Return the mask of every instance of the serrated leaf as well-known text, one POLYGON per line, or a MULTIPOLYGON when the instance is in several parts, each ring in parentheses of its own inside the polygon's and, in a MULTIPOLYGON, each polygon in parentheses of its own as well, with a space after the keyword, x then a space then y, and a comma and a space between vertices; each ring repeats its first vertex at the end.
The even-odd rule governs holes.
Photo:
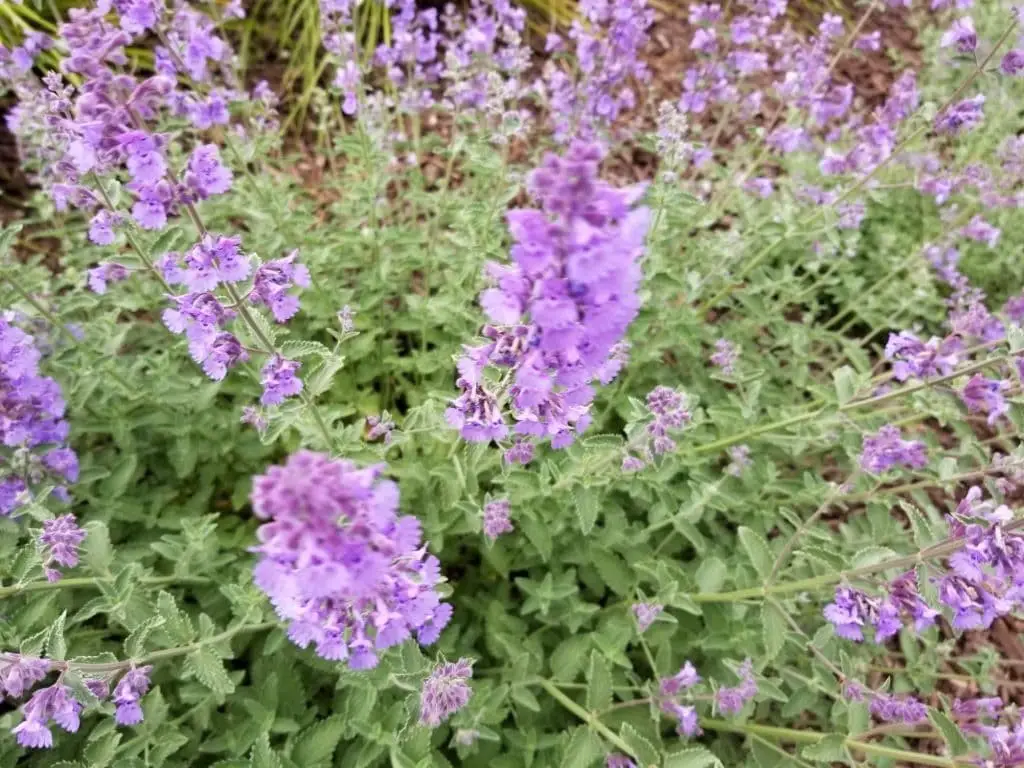
POLYGON ((860 550, 854 555, 851 565, 852 569, 857 569, 875 565, 898 556, 894 551, 888 548, 879 546, 870 546, 860 550))
POLYGON ((767 578, 770 574, 774 564, 774 559, 769 546, 763 537, 748 527, 742 526, 737 530, 740 542, 755 569, 762 578, 767 578))
POLYGON ((598 492, 595 488, 576 485, 573 491, 573 496, 578 523, 582 534, 587 535, 592 531, 597 519, 600 505, 598 492))
POLYGON ((246 317, 252 321, 252 327, 246 329, 256 337, 260 344, 265 347, 269 344, 270 349, 264 350, 269 352, 274 347, 277 336, 277 332, 262 313, 251 309, 246 313, 246 317))
POLYGON ((627 723, 621 726, 619 734, 622 739, 630 748, 633 754, 640 762, 640 766, 656 766, 660 761, 660 753, 654 744, 642 735, 631 725, 627 723))
POLYGON ((953 756, 964 754, 969 751, 970 747, 956 723, 952 720, 944 713, 939 711, 930 710, 928 715, 931 722, 942 735, 953 756))
POLYGON ((250 753, 249 764, 249 768, 282 768, 282 762, 280 757, 270 748, 269 737, 268 733, 263 733, 256 741, 250 753))
POLYGON ((604 747, 599 738, 586 727, 577 727, 574 731, 567 746, 560 764, 562 768, 587 768, 603 755, 604 747))
POLYGON ((121 734, 115 731, 110 731, 97 739, 90 742, 85 748, 83 754, 90 768, 105 768, 113 758, 116 753, 117 748, 122 738, 121 734))
POLYGON ((174 644, 185 644, 195 639, 195 633, 190 620, 177 606, 173 597, 167 591, 160 591, 158 595, 157 606, 158 615, 163 619, 163 628, 174 644))
POLYGON ((308 389, 312 397, 316 397, 324 393, 329 390, 332 384, 334 376, 344 367, 345 359, 343 356, 330 355, 332 356, 325 358, 323 362, 316 370, 308 383, 308 389))
POLYGON ((514 701, 525 708, 535 712, 540 711, 541 707, 539 702, 535 695, 525 686, 518 685, 512 687, 511 696, 514 701))
POLYGON ((762 627, 762 638, 766 649, 765 662, 772 662, 781 651, 785 643, 787 628, 787 622, 780 609, 773 601, 765 601, 762 605, 761 611, 762 627))
POLYGON ((721 763, 715 755, 705 748, 701 747, 693 747, 668 754, 663 764, 663 768, 706 768, 710 766, 721 766, 721 763))
POLYGON ((292 756, 293 761, 300 766, 312 765, 330 759, 334 752, 345 730, 344 719, 338 715, 334 715, 310 726, 297 735, 295 746, 292 756))
POLYGON ((803 748, 800 753, 802 757, 818 762, 824 762, 828 763, 849 761, 849 756, 846 747, 846 737, 840 734, 834 734, 824 737, 819 741, 803 748))
POLYGON ((591 654, 587 676, 586 707, 591 712, 596 713, 606 709, 612 704, 612 685, 611 674, 607 662, 598 651, 594 650, 591 654))
POLYGON ((104 522, 94 520, 84 524, 87 534, 82 546, 82 559, 84 563, 91 572, 97 575, 105 576, 109 574, 109 570, 113 557, 113 551, 110 541, 108 528, 104 522))
POLYGON ((164 625, 164 617, 159 615, 154 615, 144 621, 136 627, 125 641, 125 653, 130 658, 138 658, 145 655, 145 647, 146 641, 153 630, 164 625))
POLYGON ((224 695, 232 693, 235 687, 227 673, 222 662, 213 652, 206 648, 201 648, 188 654, 185 658, 185 667, 190 672, 204 685, 215 693, 224 695))
POLYGON ((46 644, 47 650, 47 654, 51 659, 61 661, 65 659, 67 648, 64 635, 67 612, 65 611, 50 625, 46 644))
POLYGON ((728 575, 728 569, 724 562, 716 557, 708 557, 703 560, 694 577, 696 583, 700 592, 708 593, 720 591, 728 575))
POLYGON ((307 340, 290 340, 282 343, 279 347, 279 351, 282 356, 291 360, 314 356, 324 358, 328 357, 332 354, 330 349, 324 345, 318 342, 307 340))

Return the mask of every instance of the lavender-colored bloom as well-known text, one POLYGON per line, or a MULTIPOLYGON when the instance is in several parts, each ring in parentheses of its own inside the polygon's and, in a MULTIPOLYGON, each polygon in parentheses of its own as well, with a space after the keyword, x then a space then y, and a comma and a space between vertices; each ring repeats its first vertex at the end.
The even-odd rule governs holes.
POLYGON ((655 603, 642 603, 633 603, 632 610, 636 618, 639 633, 643 633, 652 625, 663 610, 663 606, 655 603))
POLYGON ((771 178, 763 177, 759 177, 748 180, 743 187, 749 192, 763 199, 770 197, 774 189, 774 183, 771 178))
POLYGON ((250 425, 260 433, 265 432, 268 426, 268 421, 266 417, 259 409, 254 406, 245 406, 240 419, 241 423, 250 425))
POLYGON ((439 562, 422 545, 419 521, 412 517, 398 517, 398 486, 380 478, 385 465, 360 468, 350 462, 303 450, 254 480, 253 507, 257 516, 267 521, 257 531, 259 561, 254 570, 254 583, 269 596, 278 615, 289 624, 288 635, 300 648, 314 643, 319 655, 330 660, 348 660, 351 668, 370 668, 377 663, 376 651, 402 643, 415 631, 421 644, 434 641, 451 616, 451 606, 441 603, 435 588, 441 579, 439 562))
POLYGON ((981 123, 984 117, 983 109, 985 100, 984 95, 981 94, 961 101, 943 110, 937 117, 935 121, 935 129, 939 134, 957 135, 971 130, 981 123))
POLYGON ((1001 58, 1000 69, 1002 73, 1008 76, 1018 76, 1024 74, 1024 49, 1013 49, 1008 52, 1001 58))
MULTIPOLYGON (((200 364, 205 374, 214 381, 220 381, 225 377, 228 370, 238 364, 248 359, 248 354, 239 341, 234 335, 228 332, 220 332, 213 336, 207 345, 202 348, 201 353, 196 359, 200 364)), ((263 370, 264 398, 269 390, 267 371, 267 366, 263 370)))
POLYGON ((259 266, 254 276, 250 301, 255 304, 263 304, 269 309, 277 322, 284 323, 299 311, 299 299, 288 291, 295 286, 306 288, 311 284, 308 269, 302 263, 297 263, 298 250, 283 258, 267 262, 259 266))
POLYGON ((184 260, 183 281, 190 291, 209 291, 215 288, 221 283, 236 283, 248 277, 250 270, 249 260, 240 250, 241 239, 237 236, 231 237, 207 234, 185 254, 184 260))
POLYGON ((854 46, 857 50, 861 50, 865 51, 874 52, 881 50, 881 32, 876 30, 860 37, 855 41, 854 46))
POLYGON ((205 199, 214 195, 223 194, 230 189, 233 177, 231 171, 221 164, 218 150, 216 146, 211 144, 197 146, 191 153, 184 179, 185 183, 198 199, 205 199))
POLYGON ((621 470, 628 473, 641 471, 647 466, 646 462, 642 459, 629 453, 623 459, 621 466, 621 470))
POLYGON ((125 726, 135 725, 143 721, 143 711, 141 707, 141 699, 149 689, 150 683, 151 665, 131 669, 124 674, 116 686, 111 697, 113 702, 116 706, 115 715, 115 721, 118 725, 125 726))
POLYGON ((752 465, 752 461, 749 456, 750 450, 748 446, 743 444, 730 447, 727 451, 731 462, 726 466, 725 471, 728 474, 735 477, 741 477, 744 471, 752 465))
POLYGON ((695 707, 689 705, 685 705, 673 700, 661 700, 660 707, 663 712, 677 720, 676 732, 681 736, 687 738, 702 734, 695 707))
POLYGON ((298 378, 297 373, 301 366, 299 362, 286 359, 276 354, 268 360, 261 371, 261 382, 264 389, 260 402, 264 405, 278 405, 288 398, 299 394, 303 388, 302 380, 298 378))
POLYGON ((966 226, 960 230, 960 234, 965 237, 976 241, 984 243, 991 248, 995 248, 999 240, 1001 234, 1001 230, 985 221, 985 219, 979 215, 975 215, 966 226))
POLYGON ((954 21, 950 28, 944 32, 940 39, 940 48, 955 46, 958 52, 965 54, 969 54, 976 50, 978 40, 973 21, 969 15, 954 21))
POLYGON ((526 465, 533 459, 535 450, 533 443, 521 438, 517 438, 509 449, 505 451, 503 458, 506 463, 526 465))
POLYGON ((104 294, 109 284, 114 283, 121 282, 127 279, 131 274, 128 268, 118 263, 109 262, 90 269, 88 273, 88 284, 90 289, 97 294, 104 294))
POLYGON ((836 590, 833 602, 826 605, 823 612, 825 617, 833 626, 837 635, 848 640, 860 642, 864 639, 863 628, 869 621, 875 605, 864 593, 845 586, 839 586, 836 590))
POLYGON ((861 467, 867 472, 877 475, 897 466, 902 466, 912 469, 920 469, 927 464, 926 446, 918 441, 903 441, 898 427, 886 425, 873 435, 866 436, 863 441, 863 448, 860 460, 861 467))
POLYGON ((928 722, 928 707, 912 696, 893 695, 874 693, 870 698, 869 709, 872 714, 883 722, 897 722, 909 725, 928 722))
POLYGON ((79 729, 81 705, 73 696, 70 689, 60 683, 38 690, 22 708, 24 720, 12 730, 20 746, 31 748, 48 748, 53 746, 53 737, 48 725, 51 720, 71 734, 79 729))
POLYGON ((936 376, 946 376, 953 372, 960 358, 961 346, 957 340, 943 340, 933 337, 927 342, 921 342, 917 336, 907 330, 896 334, 891 334, 886 345, 885 358, 894 362, 892 368, 894 377, 901 382, 913 377, 923 379, 936 376))
POLYGON ((11 659, 0 660, 0 692, 13 699, 19 698, 27 691, 31 690, 35 683, 42 681, 50 671, 50 662, 44 659, 20 655, 16 655, 11 659))
MULTIPOLYGON (((78 548, 86 536, 86 531, 78 526, 74 514, 67 514, 60 517, 44 521, 43 526, 43 531, 39 538, 40 543, 48 555, 44 565, 49 581, 57 581, 61 576, 60 572, 50 566, 52 561, 66 568, 74 568, 78 563, 78 548)), ((77 473, 77 459, 74 466, 77 473)))
POLYGON ((682 691, 687 690, 701 681, 701 678, 693 664, 688 659, 676 674, 670 677, 661 679, 659 686, 659 690, 662 697, 674 697, 682 691))
POLYGON ((999 418, 1008 412, 1009 406, 1003 394, 1010 384, 1005 381, 985 378, 980 374, 974 374, 961 392, 961 398, 970 413, 988 413, 987 421, 990 425, 994 424, 999 418))
MULTIPOLYGON (((114 228, 122 223, 124 217, 120 214, 112 213, 106 209, 102 209, 90 219, 88 235, 90 241, 98 245, 109 245, 113 243, 116 237, 114 228)), ((104 291, 93 288, 98 294, 104 291)))
POLYGON ((609 753, 605 759, 605 768, 638 768, 636 763, 627 756, 620 753, 609 753))
POLYGON ((608 359, 617 352, 621 339, 639 308, 638 288, 641 274, 637 263, 650 217, 647 208, 633 208, 643 189, 617 190, 596 179, 600 150, 592 145, 574 144, 564 159, 550 154, 530 178, 530 186, 543 209, 511 211, 507 218, 513 236, 512 265, 490 264, 486 270, 496 285, 482 293, 480 303, 494 325, 485 327, 486 345, 468 348, 458 365, 461 394, 447 411, 446 418, 469 441, 485 441, 504 438, 508 430, 497 393, 490 390, 483 374, 489 366, 514 369, 508 400, 518 436, 550 440, 553 448, 567 447, 589 423, 594 380, 605 376, 608 359))
POLYGON ((445 663, 435 667, 422 685, 420 700, 420 724, 434 729, 467 704, 472 694, 468 681, 472 676, 472 660, 463 658, 453 663, 445 663))
POLYGON ((734 374, 735 370, 735 364, 738 358, 739 350, 737 346, 732 342, 726 339, 718 339, 715 344, 715 351, 710 358, 711 362, 720 369, 725 374, 730 376, 734 374))
POLYGON ((510 502, 506 499, 499 499, 488 502, 485 506, 483 512, 483 533, 492 541, 496 540, 501 534, 511 532, 514 528, 509 518, 510 510, 510 502))
POLYGON ((749 701, 757 694, 758 688, 756 679, 753 670, 753 665, 751 659, 746 659, 740 667, 737 673, 740 678, 740 685, 733 687, 722 687, 715 691, 714 700, 718 711, 724 714, 738 714, 749 701))

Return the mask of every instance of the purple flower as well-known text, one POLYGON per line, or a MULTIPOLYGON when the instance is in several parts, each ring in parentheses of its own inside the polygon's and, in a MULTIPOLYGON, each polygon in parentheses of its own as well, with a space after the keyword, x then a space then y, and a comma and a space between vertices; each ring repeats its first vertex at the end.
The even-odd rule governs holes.
POLYGON ((472 676, 472 661, 461 657, 457 662, 438 665, 424 681, 420 697, 420 724, 434 729, 467 704, 472 694, 468 681, 472 676))
POLYGON ((737 346, 729 340, 724 339, 720 339, 715 342, 715 352, 711 355, 710 359, 713 365, 717 366, 725 375, 732 376, 735 371, 735 364, 738 358, 739 350, 737 346))
POLYGON ((184 260, 183 281, 190 291, 208 291, 217 287, 221 282, 234 283, 242 281, 250 274, 250 262, 240 250, 241 239, 237 236, 229 237, 219 235, 207 234, 185 254, 184 260))
POLYGON ((48 748, 53 746, 53 737, 48 725, 51 720, 57 723, 61 728, 70 733, 75 733, 79 729, 81 705, 73 696, 70 689, 60 683, 38 690, 22 708, 24 720, 12 730, 20 746, 32 748, 48 748))
MULTIPOLYGON (((202 348, 201 354, 197 359, 206 375, 214 381, 219 381, 224 378, 228 370, 237 364, 248 359, 248 354, 234 335, 228 332, 220 332, 215 335, 206 346, 202 348)), ((264 385, 266 388, 266 368, 264 368, 264 385)))
POLYGON ((288 636, 299 647, 315 644, 318 655, 329 660, 348 660, 351 668, 370 668, 377 663, 376 651, 402 643, 415 631, 421 643, 433 642, 451 617, 451 607, 441 602, 435 588, 441 579, 439 562, 422 546, 420 526, 416 518, 397 516, 399 491, 393 483, 380 479, 384 464, 360 469, 350 462, 303 450, 291 456, 285 465, 272 467, 267 474, 255 478, 252 497, 255 514, 266 522, 257 530, 259 560, 254 570, 254 584, 268 595, 279 616, 289 624, 288 636))
POLYGON ((693 664, 688 659, 674 676, 661 679, 659 689, 661 696, 666 697, 673 697, 682 691, 687 690, 701 681, 701 678, 693 664))
POLYGON ((679 735, 688 738, 702 733, 696 711, 693 706, 685 705, 673 700, 661 700, 660 707, 663 712, 678 721, 676 729, 679 735))
POLYGON ((764 177, 759 177, 748 180, 743 187, 749 192, 763 199, 770 197, 774 189, 774 183, 772 179, 764 177))
POLYGON ((1001 233, 1000 229, 987 223, 984 218, 979 215, 975 215, 966 226, 960 230, 960 234, 965 237, 976 241, 984 243, 991 248, 995 248, 999 240, 1001 233))
POLYGON ((971 130, 981 123, 984 117, 983 108, 985 100, 984 95, 980 94, 971 98, 963 100, 943 110, 937 117, 935 121, 935 129, 939 134, 957 135, 971 130))
POLYGON ((483 511, 483 532, 492 541, 496 540, 501 534, 510 532, 514 529, 509 519, 510 509, 510 503, 506 498, 487 502, 483 511))
POLYGON ((870 600, 864 593, 845 586, 839 586, 836 590, 833 602, 826 605, 823 612, 826 619, 833 624, 836 634, 840 637, 857 642, 864 641, 863 628, 870 620, 870 616, 876 609, 876 603, 870 600))
POLYGON ((30 690, 38 682, 42 681, 50 671, 51 666, 50 662, 44 659, 14 654, 13 658, 0 660, 0 690, 12 699, 20 698, 25 692, 30 690))
POLYGON ((299 299, 288 291, 295 286, 306 288, 310 286, 310 277, 307 268, 296 261, 298 254, 297 249, 285 257, 264 263, 258 267, 254 276, 253 285, 250 301, 255 304, 262 304, 269 308, 277 322, 285 322, 297 313, 299 308, 299 299))
POLYGON ((748 446, 743 444, 730 447, 727 451, 731 462, 725 468, 725 473, 735 477, 741 477, 744 471, 752 465, 752 461, 749 456, 750 450, 748 446))
POLYGON ((897 334, 890 334, 885 349, 885 358, 893 361, 892 372, 897 381, 903 381, 913 377, 923 379, 952 373, 958 363, 962 347, 956 339, 943 341, 933 336, 927 343, 921 341, 913 333, 903 331, 897 334))
POLYGON ((508 431, 497 394, 489 389, 482 373, 490 366, 513 370, 507 399, 519 436, 550 440, 553 448, 569 446, 590 422, 590 404, 595 394, 591 382, 608 377, 607 362, 619 353, 622 336, 639 309, 638 287, 641 276, 637 261, 642 249, 650 212, 633 206, 643 189, 617 190, 596 179, 600 151, 592 145, 575 144, 563 159, 550 154, 530 178, 530 187, 543 209, 510 211, 508 221, 514 242, 511 265, 491 264, 486 270, 496 285, 481 294, 481 304, 495 325, 484 327, 485 345, 468 348, 459 365, 461 395, 448 410, 448 420, 468 440, 502 439, 508 431))
POLYGON ((971 16, 967 16, 954 21, 950 28, 944 32, 940 39, 940 47, 946 47, 955 46, 958 52, 965 54, 971 54, 977 47, 977 36, 971 16))
MULTIPOLYGON (((91 242, 98 245, 109 245, 113 243, 116 237, 114 227, 119 226, 123 221, 123 215, 109 212, 107 209, 102 209, 90 219, 88 237, 91 242)), ((94 289, 98 294, 104 291, 94 289)))
POLYGON ((526 440, 518 437, 504 454, 504 461, 509 464, 518 464, 525 465, 532 461, 534 454, 534 445, 526 440))
POLYGON ((211 144, 196 146, 189 158, 187 170, 184 177, 185 184, 193 191, 197 198, 202 200, 214 195, 226 193, 231 187, 233 177, 231 171, 221 164, 217 147, 211 144))
MULTIPOLYGON (((86 536, 86 531, 78 526, 76 518, 73 514, 67 514, 60 517, 44 521, 43 526, 43 531, 39 538, 40 543, 47 552, 47 556, 44 565, 49 581, 57 581, 61 576, 60 572, 51 567, 50 563, 54 562, 66 568, 74 568, 78 563, 78 548, 86 536)), ((75 470, 77 475, 77 460, 75 460, 75 470)))
POLYGON ((653 624, 664 608, 662 605, 654 603, 646 603, 642 602, 633 604, 632 610, 636 618, 639 633, 643 633, 653 624))
POLYGON ((884 722, 898 722, 909 725, 928 722, 928 707, 912 696, 890 695, 875 692, 871 697, 869 705, 870 712, 880 720, 884 722))
POLYGON ((980 374, 974 374, 961 392, 961 397, 969 412, 974 413, 980 412, 988 414, 987 421, 990 425, 994 424, 999 418, 1008 412, 1009 406, 1003 393, 1009 386, 1009 382, 1005 381, 985 378, 980 374))
POLYGON ((298 395, 303 389, 302 381, 297 377, 297 372, 301 366, 299 362, 285 359, 278 355, 274 355, 263 367, 261 373, 261 382, 264 389, 260 402, 264 405, 277 405, 283 402, 286 398, 298 395))
POLYGON ((873 435, 866 436, 863 441, 863 448, 860 460, 861 466, 866 472, 877 475, 897 466, 903 466, 912 469, 920 469, 927 464, 926 446, 918 441, 902 441, 899 428, 891 425, 886 425, 873 435))
POLYGON ((609 753, 605 759, 605 768, 638 768, 636 763, 627 756, 620 753, 609 753))
POLYGON ((109 284, 114 283, 121 282, 127 279, 131 274, 128 268, 118 263, 109 262, 90 269, 88 273, 88 284, 90 289, 97 294, 104 294, 109 284))
POLYGON ((1000 68, 1005 75, 1012 76, 1017 76, 1024 73, 1024 49, 1013 49, 1006 53, 1001 59, 1000 68))
POLYGON ((757 694, 758 688, 751 659, 746 659, 740 667, 737 673, 740 678, 740 684, 735 687, 722 687, 715 691, 714 700, 718 711, 724 714, 738 714, 749 700, 757 694))
POLYGON ((265 432, 268 426, 268 419, 261 413, 259 409, 253 406, 245 406, 240 419, 241 423, 250 425, 260 433, 265 432))
POLYGON ((151 665, 131 669, 124 674, 113 691, 112 700, 116 706, 115 715, 115 721, 118 725, 125 726, 135 725, 143 721, 143 713, 140 702, 142 697, 148 691, 150 683, 149 679, 152 669, 151 665))

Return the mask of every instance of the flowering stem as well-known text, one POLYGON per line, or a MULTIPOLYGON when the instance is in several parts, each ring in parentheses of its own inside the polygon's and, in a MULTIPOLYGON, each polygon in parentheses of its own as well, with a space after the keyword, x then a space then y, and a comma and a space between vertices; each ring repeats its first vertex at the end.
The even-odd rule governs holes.
MULTIPOLYGON (((797 744, 814 744, 837 734, 734 722, 707 718, 700 721, 702 727, 718 732, 724 732, 763 737, 776 741, 797 744)), ((847 737, 844 744, 850 749, 874 756, 888 758, 917 765, 936 766, 943 768, 957 768, 968 764, 938 756, 918 753, 884 746, 847 737)))
POLYGON ((636 759, 637 756, 628 744, 601 722, 598 716, 589 712, 563 693, 550 681, 546 679, 540 679, 538 684, 560 704, 566 709, 571 712, 600 734, 618 749, 636 759))
MULTIPOLYGON (((944 541, 913 554, 894 558, 874 564, 854 569, 837 571, 819 576, 778 584, 755 587, 719 593, 693 593, 686 596, 695 602, 737 602, 750 599, 763 598, 775 595, 812 590, 839 582, 893 569, 901 569, 913 566, 932 558, 943 557, 958 551, 964 545, 964 540, 958 538, 944 541)), ((1003 527, 1004 533, 1024 527, 1024 519, 1018 519, 1003 527)))
MULTIPOLYGON (((115 580, 113 576, 107 577, 87 577, 65 578, 55 582, 43 581, 36 581, 0 587, 0 599, 27 593, 63 589, 83 588, 87 587, 98 588, 100 584, 111 583, 115 580)), ((168 576, 164 577, 143 577, 136 580, 136 584, 148 587, 159 587, 173 585, 198 585, 209 584, 211 579, 203 577, 189 577, 168 576)))

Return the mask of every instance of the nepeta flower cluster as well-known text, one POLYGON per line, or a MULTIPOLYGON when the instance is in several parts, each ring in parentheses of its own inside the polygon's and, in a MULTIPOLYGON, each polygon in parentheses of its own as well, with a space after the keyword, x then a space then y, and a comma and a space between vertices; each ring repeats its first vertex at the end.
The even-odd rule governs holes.
POLYGON ((942 607, 952 612, 951 624, 956 631, 987 629, 998 618, 1019 610, 1024 603, 1024 537, 1006 527, 1013 517, 1009 507, 982 500, 982 490, 976 486, 971 489, 948 519, 950 540, 958 545, 956 551, 948 556, 945 566, 933 577, 939 605, 933 608, 920 596, 916 571, 908 571, 884 586, 881 597, 844 585, 837 588, 834 601, 825 607, 824 614, 840 637, 858 642, 865 640, 864 629, 872 627, 875 643, 882 643, 897 634, 907 622, 912 622, 918 634, 935 623, 942 607))
POLYGON ((628 472, 638 471, 649 465, 655 457, 676 450, 677 444, 669 434, 680 430, 690 422, 692 417, 685 394, 666 386, 658 386, 647 395, 646 402, 651 419, 646 425, 642 434, 630 441, 630 450, 623 459, 622 470, 628 472))
POLYGON ((423 683, 420 696, 420 723, 428 727, 435 728, 467 704, 472 694, 468 681, 472 676, 472 660, 463 658, 453 663, 443 663, 434 668, 423 683))
POLYGON ((272 467, 267 474, 255 478, 252 498, 255 514, 266 522, 257 531, 259 560, 253 572, 256 585, 268 595, 279 616, 288 623, 288 637, 301 648, 313 644, 318 655, 332 661, 346 661, 353 670, 375 667, 379 652, 408 640, 414 632, 421 645, 434 643, 451 617, 451 606, 440 601, 436 588, 441 579, 439 562, 422 546, 420 524, 413 516, 398 516, 398 490, 395 484, 380 477, 385 465, 360 468, 348 461, 332 459, 323 454, 302 451, 291 456, 283 466, 272 467))
POLYGON ((31 501, 36 489, 51 482, 54 486, 53 495, 64 502, 69 500, 64 483, 75 483, 78 477, 78 457, 67 444, 69 425, 64 419, 65 405, 60 387, 55 380, 39 373, 41 354, 30 335, 2 316, 0 320, 0 441, 8 450, 0 460, 0 515, 10 515, 31 501))
POLYGON ((860 459, 861 467, 868 473, 878 475, 898 466, 914 469, 919 469, 927 465, 927 456, 926 447, 921 441, 903 440, 899 428, 892 425, 885 425, 875 435, 864 436, 862 453, 860 459))
MULTIPOLYGON (((467 348, 458 364, 460 395, 447 411, 447 420, 468 441, 502 440, 510 434, 506 417, 511 415, 516 435, 527 440, 549 440, 555 449, 569 446, 590 422, 590 405, 594 396, 593 382, 609 383, 622 367, 622 338, 641 305, 637 289, 642 276, 638 262, 649 223, 649 209, 635 205, 643 193, 642 186, 620 190, 598 181, 597 172, 602 153, 595 145, 575 143, 564 158, 551 155, 530 175, 529 190, 541 203, 541 208, 511 211, 507 218, 514 241, 511 265, 490 263, 486 271, 495 285, 481 293, 480 302, 491 323, 484 328, 485 344, 467 348), (501 377, 493 382, 484 373, 494 367, 501 377)), ((533 453, 526 448, 506 459, 527 462, 533 453)))
MULTIPOLYGON (((687 738, 702 734, 696 708, 692 703, 683 704, 677 699, 680 695, 689 691, 702 680, 693 664, 688 660, 675 676, 660 679, 657 700, 661 710, 677 720, 677 733, 687 738)), ((717 711, 723 714, 737 714, 758 694, 758 686, 751 659, 745 659, 737 671, 740 681, 736 686, 719 686, 711 696, 717 711)))
POLYGON ((62 575, 54 564, 69 568, 75 567, 78 563, 78 548, 87 536, 86 531, 78 526, 76 518, 73 514, 67 514, 43 522, 43 531, 39 537, 39 542, 45 554, 44 569, 47 580, 51 582, 58 581, 62 575))
POLYGON ((498 499, 488 502, 485 506, 483 512, 483 530, 486 537, 493 541, 503 534, 515 530, 510 520, 510 502, 506 499, 498 499))
MULTIPOLYGON (((21 698, 52 672, 60 672, 60 676, 54 684, 36 690, 21 707, 24 719, 11 730, 20 746, 34 748, 48 748, 53 746, 52 722, 71 734, 78 731, 80 716, 85 704, 107 698, 111 679, 120 673, 117 669, 105 677, 89 677, 83 680, 83 687, 91 697, 92 701, 80 701, 70 687, 63 683, 64 674, 75 669, 75 662, 56 661, 17 654, 5 653, 0 655, 0 692, 11 699, 21 698)), ((125 665, 127 669, 121 675, 111 699, 115 705, 115 722, 120 726, 135 725, 143 721, 143 712, 139 702, 149 688, 150 666, 138 667, 125 665)))

